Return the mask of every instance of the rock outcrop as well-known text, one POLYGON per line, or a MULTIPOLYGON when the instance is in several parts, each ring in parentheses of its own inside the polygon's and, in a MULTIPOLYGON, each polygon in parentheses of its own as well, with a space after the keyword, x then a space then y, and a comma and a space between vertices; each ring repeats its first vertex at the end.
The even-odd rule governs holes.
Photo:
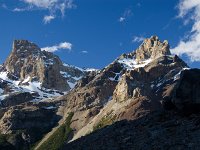
POLYGON ((57 123, 60 118, 56 114, 56 110, 58 109, 53 109, 50 107, 46 107, 29 103, 25 104, 27 105, 23 105, 13 106, 3 112, 3 114, 0 120, 0 127, 1 135, 8 135, 7 142, 19 149, 23 149, 26 144, 26 149, 30 149, 31 144, 35 143, 36 142, 42 138, 44 134, 50 131, 57 123))

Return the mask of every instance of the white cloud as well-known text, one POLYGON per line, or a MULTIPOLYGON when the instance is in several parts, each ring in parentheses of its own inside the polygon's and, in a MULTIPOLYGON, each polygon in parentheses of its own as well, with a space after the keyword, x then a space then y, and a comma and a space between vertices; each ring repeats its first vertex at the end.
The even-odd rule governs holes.
POLYGON ((18 0, 20 1, 26 5, 25 7, 18 7, 13 9, 12 11, 17 12, 25 11, 40 10, 47 10, 49 15, 45 15, 43 21, 45 22, 43 23, 48 23, 52 20, 59 16, 59 13, 63 18, 65 15, 66 10, 71 9, 76 7, 76 6, 73 2, 73 0, 18 0))
POLYGON ((15 8, 14 7, 13 12, 22 12, 27 10, 29 9, 23 8, 15 8))
POLYGON ((118 21, 121 22, 121 23, 126 21, 129 17, 133 15, 132 10, 130 9, 126 9, 122 15, 122 16, 119 17, 118 21))
POLYGON ((87 51, 81 51, 82 54, 87 54, 89 52, 87 51))
POLYGON ((43 8, 47 8, 47 9, 52 7, 59 1, 57 0, 21 0, 24 1, 26 3, 31 4, 29 5, 33 5, 37 7, 43 8))
POLYGON ((45 24, 50 23, 54 18, 55 20, 55 17, 51 15, 47 15, 49 16, 44 16, 43 20, 45 24))
POLYGON ((145 38, 141 36, 134 36, 132 40, 132 43, 135 43, 138 42, 136 43, 144 41, 145 38))
POLYGON ((120 17, 119 20, 119 22, 124 22, 125 20, 125 18, 124 17, 120 17))
POLYGON ((55 46, 41 48, 41 50, 44 50, 50 52, 55 52, 61 49, 71 51, 72 47, 72 44, 68 42, 63 42, 57 45, 53 45, 55 46))
POLYGON ((175 54, 182 56, 181 55, 185 54, 189 57, 191 61, 200 61, 200 0, 180 0, 178 7, 179 12, 178 17, 183 19, 184 23, 184 24, 192 21, 193 23, 193 25, 190 31, 189 35, 187 35, 187 39, 186 40, 182 39, 180 41, 176 47, 170 50, 175 54))

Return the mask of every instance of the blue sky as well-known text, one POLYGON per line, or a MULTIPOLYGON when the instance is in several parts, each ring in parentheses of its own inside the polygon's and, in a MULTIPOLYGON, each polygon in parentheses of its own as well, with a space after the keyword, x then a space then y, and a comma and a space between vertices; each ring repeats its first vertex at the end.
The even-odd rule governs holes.
POLYGON ((200 7, 200 2, 193 0, 112 0, 0 0, 0 49, 1 53, 0 58, 0 63, 3 63, 11 50, 13 39, 26 39, 35 43, 41 48, 45 47, 54 48, 54 53, 58 55, 64 62, 78 66, 83 67, 103 68, 123 53, 130 52, 134 50, 141 44, 141 40, 152 35, 158 35, 161 40, 168 40, 174 53, 178 54, 192 67, 200 68, 200 40, 197 40, 200 32, 200 22, 196 16, 200 7), (189 4, 193 4, 191 7, 189 4))

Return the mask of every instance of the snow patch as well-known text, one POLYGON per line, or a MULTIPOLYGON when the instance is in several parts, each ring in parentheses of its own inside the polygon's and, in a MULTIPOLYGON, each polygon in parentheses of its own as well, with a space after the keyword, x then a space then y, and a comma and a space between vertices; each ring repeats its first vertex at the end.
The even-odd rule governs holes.
POLYGON ((52 110, 50 109, 55 109, 57 107, 53 106, 48 106, 50 107, 42 107, 45 109, 52 110))
POLYGON ((3 100, 8 96, 10 95, 6 94, 4 95, 2 95, 0 96, 0 100, 3 100))
POLYGON ((3 94, 4 90, 0 88, 0 95, 3 94))
MULTIPOLYGON (((36 93, 34 92, 38 93, 39 97, 37 97, 37 99, 41 99, 46 98, 59 96, 61 95, 58 91, 50 89, 43 88, 41 87, 42 83, 34 81, 35 82, 31 82, 30 79, 32 77, 28 76, 23 82, 19 81, 15 81, 8 78, 8 72, 0 72, 0 78, 5 81, 9 83, 8 84, 12 89, 15 92, 25 92, 36 93), (24 83, 25 84, 26 82, 26 85, 20 85, 20 83, 24 83)), ((2 89, 0 90, 0 99, 2 100, 7 96, 9 95, 2 95, 1 94, 3 94, 2 89)))
POLYGON ((185 70, 190 70, 190 68, 183 68, 179 73, 174 76, 174 81, 178 80, 180 77, 181 72, 185 70))
POLYGON ((118 62, 124 65, 124 67, 128 69, 129 70, 131 70, 135 68, 145 67, 145 66, 153 60, 149 59, 144 61, 142 61, 139 63, 134 60, 136 59, 124 58, 123 59, 119 59, 118 62))
POLYGON ((30 81, 30 76, 29 76, 21 83, 28 83, 26 82, 30 81))
POLYGON ((6 81, 11 82, 13 82, 8 78, 7 74, 8 76, 8 72, 0 72, 0 78, 6 81))
POLYGON ((84 71, 89 72, 96 72, 100 70, 92 68, 91 68, 88 68, 84 69, 84 71))
POLYGON ((71 76, 72 75, 70 75, 66 72, 60 71, 60 74, 65 78, 67 78, 71 76))
POLYGON ((69 84, 69 85, 72 90, 75 86, 76 84, 77 83, 73 83, 69 81, 66 82, 69 84))
POLYGON ((159 83, 155 86, 157 87, 160 87, 163 83, 159 83))
POLYGON ((109 78, 111 81, 115 81, 115 78, 111 77, 109 78))
POLYGON ((62 64, 67 67, 71 67, 79 70, 83 72, 94 72, 92 71, 96 72, 100 70, 97 69, 91 68, 83 68, 85 69, 75 66, 64 63, 62 64))
POLYGON ((115 73, 115 77, 109 77, 109 80, 113 81, 117 81, 117 83, 120 79, 121 77, 120 73, 121 74, 121 72, 119 73, 115 73))

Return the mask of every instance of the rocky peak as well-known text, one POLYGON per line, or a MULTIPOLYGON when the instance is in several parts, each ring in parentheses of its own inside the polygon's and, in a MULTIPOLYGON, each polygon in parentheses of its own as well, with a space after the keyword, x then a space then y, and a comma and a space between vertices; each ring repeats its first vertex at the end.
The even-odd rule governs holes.
POLYGON ((12 74, 15 78, 15 83, 18 83, 18 85, 23 85, 30 86, 31 89, 33 83, 39 85, 34 89, 38 90, 38 88, 52 89, 62 91, 67 91, 74 87, 76 81, 80 79, 86 73, 82 69, 68 65, 63 64, 63 63, 58 56, 57 56, 52 53, 45 51, 43 51, 35 44, 26 40, 14 40, 13 45, 11 53, 3 65, 1 72, 5 72, 4 73, 11 81, 12 79, 8 77, 8 74, 12 74))
POLYGON ((40 49, 37 45, 33 43, 28 41, 29 40, 14 40, 12 50, 12 52, 21 57, 26 57, 31 54, 38 54, 36 55, 40 54, 40 49))
POLYGON ((136 60, 139 61, 143 61, 147 59, 154 59, 161 56, 166 55, 171 55, 171 53, 169 49, 170 48, 169 44, 167 40, 164 40, 163 42, 159 40, 160 39, 156 36, 152 36, 152 37, 145 39, 144 41, 136 51, 135 56, 136 60))
MULTIPOLYGON (((126 54, 122 54, 116 61, 123 65, 126 69, 131 70, 137 68, 145 67, 149 63, 162 57, 170 58, 173 57, 169 49, 170 48, 169 44, 167 40, 162 41, 161 42, 157 36, 152 36, 152 37, 145 39, 143 43, 134 51, 130 53, 126 54)), ((175 57, 178 59, 179 59, 177 56, 175 57)))
POLYGON ((13 74, 22 80, 26 77, 25 76, 24 73, 22 73, 24 69, 22 69, 26 66, 29 66, 28 70, 28 74, 33 71, 33 64, 36 63, 36 58, 41 55, 41 51, 39 47, 33 43, 30 42, 26 40, 15 40, 13 43, 13 45, 11 53, 7 59, 4 64, 4 68, 7 69, 5 70, 13 74), (32 65, 30 66, 29 64, 31 63, 32 65))
MULTIPOLYGON (((22 80, 26 78, 26 77, 34 72, 39 69, 43 69, 48 66, 53 64, 62 65, 62 63, 58 56, 57 56, 52 53, 44 51, 40 51, 42 50, 35 44, 26 40, 15 40, 13 43, 12 51, 10 55, 4 64, 4 68, 9 72, 14 74, 14 75, 18 77, 22 80)), ((39 76, 35 74, 33 74, 36 76, 39 76)))

